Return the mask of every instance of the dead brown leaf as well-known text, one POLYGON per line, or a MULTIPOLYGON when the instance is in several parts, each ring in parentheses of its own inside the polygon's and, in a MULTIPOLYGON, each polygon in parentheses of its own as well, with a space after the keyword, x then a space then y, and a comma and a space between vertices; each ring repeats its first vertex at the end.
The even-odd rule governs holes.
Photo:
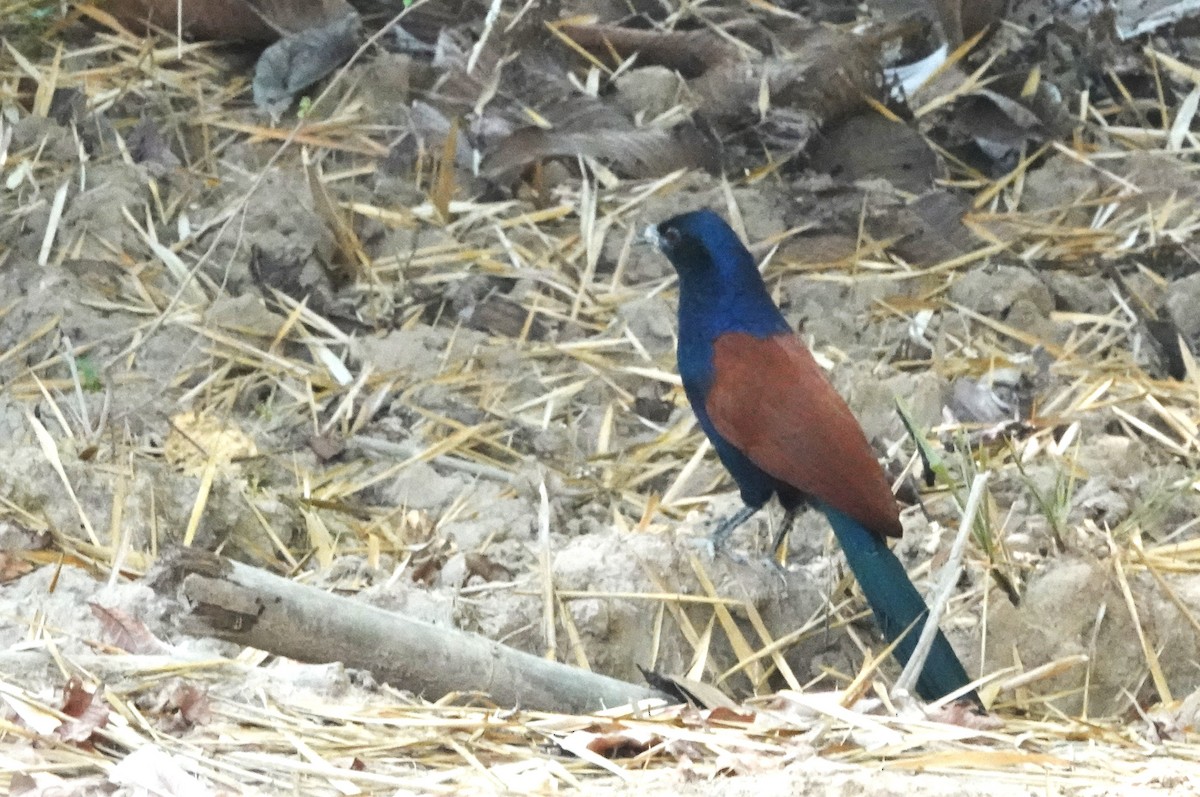
POLYGON ((0 584, 8 583, 26 575, 34 569, 33 563, 18 554, 0 551, 0 584))
POLYGON ((95 617, 99 620, 109 643, 127 652, 137 654, 165 654, 171 652, 172 647, 158 639, 142 621, 117 608, 103 606, 94 600, 89 602, 89 607, 95 617))
POLYGON ((169 705, 177 709, 181 717, 190 725, 203 725, 212 721, 212 707, 208 697, 207 690, 187 682, 180 682, 172 691, 170 696, 169 705))
POLYGON ((473 552, 464 554, 467 571, 470 575, 478 576, 486 581, 502 581, 512 579, 512 574, 510 570, 487 556, 473 552))
POLYGON ((724 706, 719 706, 707 711, 701 712, 701 715, 706 717, 709 722, 720 724, 741 726, 753 724, 755 718, 755 713, 724 706))
POLYGON ((981 731, 995 731, 1004 726, 1003 721, 994 715, 983 713, 972 703, 968 700, 959 700, 929 712, 929 718, 935 721, 981 731))
POLYGON ((643 728, 629 728, 616 724, 592 734, 586 745, 587 749, 597 754, 610 758, 630 757, 642 753, 662 739, 658 734, 643 728))
POLYGON ((109 708, 95 699, 95 693, 87 691, 80 679, 73 676, 64 687, 63 702, 60 710, 69 717, 55 730, 55 735, 64 741, 74 743, 82 747, 90 749, 92 745, 92 738, 96 731, 107 726, 109 708))

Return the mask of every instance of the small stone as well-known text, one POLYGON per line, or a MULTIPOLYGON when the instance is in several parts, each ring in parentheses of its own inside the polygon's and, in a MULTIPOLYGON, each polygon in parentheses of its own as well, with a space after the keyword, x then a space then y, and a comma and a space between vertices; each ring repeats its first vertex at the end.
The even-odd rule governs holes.
POLYGON ((682 87, 681 80, 675 72, 662 66, 650 66, 630 70, 616 79, 617 102, 629 113, 634 116, 641 112, 643 121, 652 120, 673 107, 679 100, 682 87))
POLYGON ((1049 290, 1039 277, 1024 268, 1009 266, 998 266, 991 269, 979 269, 965 274, 954 283, 950 290, 950 299, 978 312, 992 317, 1003 318, 1022 300, 1028 302, 1032 307, 1022 309, 1023 313, 1033 312, 1044 318, 1054 310, 1054 300, 1049 290))

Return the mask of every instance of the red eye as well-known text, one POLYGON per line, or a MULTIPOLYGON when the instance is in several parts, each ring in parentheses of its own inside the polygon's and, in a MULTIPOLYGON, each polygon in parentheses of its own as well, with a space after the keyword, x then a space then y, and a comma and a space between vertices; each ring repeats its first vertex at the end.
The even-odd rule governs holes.
POLYGON ((679 230, 673 227, 665 227, 660 233, 662 241, 667 247, 673 247, 679 244, 681 237, 679 230))

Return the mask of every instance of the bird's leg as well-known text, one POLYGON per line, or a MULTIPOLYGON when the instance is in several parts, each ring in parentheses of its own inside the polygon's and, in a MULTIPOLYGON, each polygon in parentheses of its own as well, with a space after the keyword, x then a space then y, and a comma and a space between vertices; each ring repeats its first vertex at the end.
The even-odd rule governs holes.
MULTIPOLYGON (((787 508, 780 526, 770 549, 770 558, 774 561, 778 562, 777 555, 780 547, 784 542, 791 530, 797 513, 797 508, 787 508)), ((786 564, 786 553, 785 551, 784 564, 786 564)))
POLYGON ((710 536, 709 547, 713 553, 721 549, 731 534, 758 511, 759 507, 746 505, 733 514, 722 520, 710 536))

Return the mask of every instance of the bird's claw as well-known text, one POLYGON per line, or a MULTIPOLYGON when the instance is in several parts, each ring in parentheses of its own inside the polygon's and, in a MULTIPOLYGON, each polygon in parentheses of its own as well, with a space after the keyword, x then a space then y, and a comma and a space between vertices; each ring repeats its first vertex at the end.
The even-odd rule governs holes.
POLYGON ((708 541, 708 547, 714 560, 718 552, 731 561, 739 565, 743 565, 748 564, 748 560, 745 556, 735 552, 730 549, 721 541, 710 537, 708 541))
POLYGON ((699 539, 695 539, 691 542, 695 547, 699 548, 706 554, 709 561, 715 561, 719 555, 727 558, 731 561, 738 564, 747 564, 747 558, 730 550, 725 544, 726 540, 713 535, 699 539))

